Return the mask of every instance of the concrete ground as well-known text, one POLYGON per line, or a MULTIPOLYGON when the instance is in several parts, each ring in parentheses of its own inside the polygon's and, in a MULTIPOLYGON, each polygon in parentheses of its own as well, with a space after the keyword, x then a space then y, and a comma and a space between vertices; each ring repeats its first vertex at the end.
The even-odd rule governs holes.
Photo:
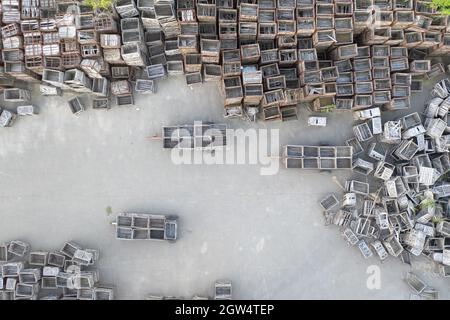
MULTIPOLYGON (((59 249, 66 240, 73 240, 88 248, 98 248, 101 254, 99 265, 101 282, 116 285, 118 299, 143 299, 149 294, 189 297, 212 295, 214 280, 223 278, 232 280, 235 299, 408 299, 410 291, 401 277, 410 267, 391 257, 382 264, 376 257, 365 261, 357 248, 349 247, 334 226, 325 227, 322 213, 317 203, 320 198, 331 192, 341 193, 330 174, 281 168, 277 175, 261 176, 259 165, 176 165, 171 162, 170 152, 162 149, 161 141, 151 141, 148 137, 160 133, 162 125, 185 124, 198 120, 228 123, 230 128, 261 128, 280 129, 280 145, 327 143, 341 145, 351 136, 351 113, 329 114, 327 128, 312 128, 305 125, 310 111, 301 109, 299 121, 246 123, 240 120, 223 121, 222 100, 214 82, 190 89, 181 77, 158 82, 158 94, 149 96, 137 95, 135 107, 117 107, 105 112, 89 109, 78 117, 71 114, 64 98, 42 97, 35 95, 33 103, 42 108, 39 116, 20 118, 13 127, 0 130, 0 198, 2 203, 0 241, 19 239, 30 242, 33 248, 46 250, 59 249), (110 223, 119 211, 135 211, 179 215, 179 239, 175 244, 146 241, 117 241, 110 223), (369 289, 366 284, 368 277, 367 268, 372 265, 380 266, 381 289, 369 289), (112 207, 113 214, 108 214, 107 207, 112 207)), ((449 280, 421 271, 420 275, 431 285, 439 289, 442 298, 449 298, 449 280)), ((342 183, 349 174, 341 171, 332 174, 342 183)), ((418 261, 414 268, 430 269, 426 261, 418 261)), ((416 107, 424 102, 413 97, 416 107)))

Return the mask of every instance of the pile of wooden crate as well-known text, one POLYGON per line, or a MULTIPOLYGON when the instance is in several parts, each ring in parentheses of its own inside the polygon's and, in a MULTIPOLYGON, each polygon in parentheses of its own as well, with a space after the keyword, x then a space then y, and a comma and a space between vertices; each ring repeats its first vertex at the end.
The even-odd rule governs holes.
POLYGON ((297 106, 299 102, 311 102, 314 111, 344 110, 358 110, 376 105, 385 110, 398 110, 409 108, 411 91, 421 91, 423 77, 433 77, 445 71, 443 64, 432 65, 428 57, 445 54, 450 47, 449 19, 435 11, 427 1, 397 0, 380 1, 374 0, 346 1, 284 0, 240 1, 227 0, 194 2, 182 0, 177 2, 177 16, 180 27, 178 46, 183 58, 187 81, 189 85, 203 81, 216 80, 222 76, 220 88, 224 96, 224 117, 246 117, 249 109, 261 108, 263 120, 288 120, 297 118, 297 106))
MULTIPOLYGON (((354 137, 348 140, 347 144, 352 150, 351 167, 356 175, 355 179, 346 181, 341 201, 334 195, 328 195, 320 201, 327 223, 340 226, 345 239, 360 250, 365 259, 375 256, 381 260, 399 258, 405 263, 410 264, 413 257, 426 257, 433 266, 444 277, 450 277, 450 244, 448 240, 450 236, 450 180, 448 176, 450 169, 449 149, 450 145, 450 121, 448 116, 450 105, 450 79, 443 79, 435 84, 422 113, 414 112, 397 119, 382 122, 380 109, 376 107, 354 112, 355 125, 353 129, 354 137)), ((329 147, 286 146, 285 163, 288 168, 320 168, 322 149, 333 150, 329 147)), ((328 157, 335 155, 327 152, 328 157)), ((333 162, 327 159, 327 165, 333 162)))
MULTIPOLYGON (((99 13, 78 1, 56 0, 4 0, 2 4, 2 79, 8 76, 27 81, 44 81, 61 89, 97 93, 100 85, 125 81, 138 92, 156 92, 155 81, 171 75, 185 74, 187 85, 193 85, 208 81, 217 81, 224 96, 224 116, 230 118, 254 118, 255 110, 261 110, 263 120, 288 120, 297 118, 297 105, 301 102, 311 103, 313 111, 348 110, 363 109, 375 105, 389 111, 409 108, 411 92, 421 90, 423 76, 433 77, 443 72, 446 66, 431 63, 429 57, 444 55, 450 50, 450 30, 449 19, 432 9, 429 1, 409 0, 135 0, 116 0, 110 13, 99 13), (75 69, 83 71, 86 81, 72 86, 44 78, 45 70, 64 72, 75 69), (100 83, 94 83, 94 79, 105 79, 100 83)), ((133 105, 133 90, 115 97, 118 105, 133 105)), ((105 97, 96 100, 93 105, 105 106, 105 97)), ((114 89, 106 92, 114 96, 114 89)))
POLYGON ((89 7, 79 2, 73 2, 49 0, 34 0, 10 1, 2 1, 2 23, 1 34, 3 47, 1 51, 2 63, 1 76, 27 81, 42 81, 49 85, 65 90, 70 90, 81 93, 92 93, 96 96, 108 97, 109 93, 109 79, 115 80, 116 73, 112 73, 117 66, 128 68, 121 56, 122 43, 117 22, 118 16, 109 14, 97 14, 89 7))
POLYGON ((99 251, 95 249, 86 249, 72 241, 66 242, 60 250, 51 251, 31 250, 30 244, 20 240, 13 240, 0 245, 0 300, 114 300, 114 287, 99 284, 99 271, 94 267, 99 258, 99 251))
POLYGON ((230 116, 241 116, 248 106, 262 106, 262 119, 267 120, 278 119, 287 120, 296 118, 296 107, 299 102, 311 102, 314 111, 344 110, 358 110, 376 105, 385 110, 397 110, 409 108, 410 102, 410 92, 422 90, 422 76, 433 77, 444 72, 445 68, 442 64, 431 65, 427 57, 448 52, 450 41, 448 19, 431 9, 428 2, 416 1, 360 1, 268 0, 238 3, 234 8, 232 3, 217 3, 218 37, 221 42, 223 79, 221 88, 225 97, 225 115, 230 116))

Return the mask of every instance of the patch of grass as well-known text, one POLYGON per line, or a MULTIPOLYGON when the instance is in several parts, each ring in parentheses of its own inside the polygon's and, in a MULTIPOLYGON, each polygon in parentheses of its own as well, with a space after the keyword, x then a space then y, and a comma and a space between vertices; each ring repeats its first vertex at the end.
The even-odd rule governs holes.
POLYGON ((436 206, 436 204, 434 200, 430 199, 426 199, 420 203, 419 206, 422 211, 422 209, 435 208, 436 206))
POLYGON ((440 216, 433 216, 432 219, 432 223, 434 223, 436 225, 443 221, 444 221, 444 217, 440 216))
POLYGON ((332 112, 335 108, 336 110, 336 105, 334 104, 329 105, 325 106, 319 110, 321 111, 319 112, 323 113, 327 113, 332 112))
POLYGON ((89 6, 94 10, 109 11, 111 11, 113 4, 116 1, 114 0, 85 0, 84 3, 89 6))
POLYGON ((440 13, 444 15, 450 15, 450 0, 432 0, 431 5, 431 7, 435 9, 440 13))

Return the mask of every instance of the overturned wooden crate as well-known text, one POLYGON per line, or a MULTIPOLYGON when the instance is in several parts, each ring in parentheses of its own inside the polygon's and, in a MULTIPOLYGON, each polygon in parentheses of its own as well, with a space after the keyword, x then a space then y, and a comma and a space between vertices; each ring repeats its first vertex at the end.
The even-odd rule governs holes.
POLYGON ((78 97, 74 97, 74 98, 68 100, 68 102, 71 112, 75 115, 77 115, 86 110, 84 105, 78 97))
POLYGON ((24 89, 14 88, 6 88, 8 89, 4 89, 3 93, 5 101, 16 102, 26 101, 30 101, 31 97, 31 95, 30 91, 24 89))
POLYGON ((156 93, 156 89, 154 80, 139 79, 136 81, 135 88, 136 92, 145 93, 156 93))
POLYGON ((168 75, 177 75, 184 74, 184 66, 183 61, 179 60, 175 60, 177 61, 167 61, 167 62, 166 66, 168 75))
POLYGON ((111 94, 117 96, 126 95, 130 95, 132 92, 132 88, 130 82, 127 80, 120 80, 118 81, 112 81, 111 84, 111 94))
POLYGON ((215 282, 214 291, 214 299, 217 300, 231 300, 232 298, 232 285, 231 281, 227 280, 219 280, 215 282))
POLYGON ((146 65, 147 61, 147 55, 146 48, 144 47, 139 43, 128 43, 121 46, 121 56, 127 65, 142 67, 146 65))
POLYGON ((111 75, 113 79, 130 79, 132 75, 132 73, 129 66, 116 66, 115 67, 111 67, 111 75))
POLYGON ((39 112, 38 108, 32 105, 27 105, 25 106, 18 106, 17 109, 17 114, 20 116, 29 116, 34 115, 39 113, 39 112))
POLYGON ((353 131, 355 135, 356 138, 361 142, 369 140, 373 137, 373 135, 368 124, 367 123, 363 123, 353 127, 353 131))
POLYGON ((241 118, 243 115, 243 108, 241 104, 239 103, 240 104, 235 104, 225 105, 224 108, 224 118, 229 119, 237 118, 241 118))
POLYGON ((76 69, 70 69, 65 72, 64 77, 64 84, 71 88, 73 90, 79 92, 91 92, 92 82, 92 80, 86 76, 86 75, 83 71, 76 69))
POLYGON ((117 106, 130 106, 134 105, 134 99, 132 94, 124 94, 122 95, 117 95, 116 98, 116 102, 117 106))
POLYGON ((334 194, 329 194, 323 199, 319 202, 320 206, 326 211, 327 211, 340 204, 339 203, 339 202, 334 194))
POLYGON ((92 101, 92 108, 95 109, 109 109, 110 107, 109 99, 107 98, 94 98, 92 101))
POLYGON ((91 87, 92 94, 99 96, 106 97, 109 95, 109 80, 105 78, 101 77, 103 78, 96 78, 92 79, 92 89, 91 87))
POLYGON ((161 79, 166 77, 167 75, 166 69, 165 69, 164 65, 160 64, 155 65, 147 66, 146 70, 147 72, 148 78, 151 80, 161 79))
POLYGON ((185 74, 186 84, 189 86, 200 84, 203 82, 202 76, 200 72, 194 72, 192 73, 187 73, 185 74))
POLYGON ((42 81, 46 82, 56 87, 62 87, 64 86, 63 81, 64 83, 64 72, 59 71, 57 70, 45 69, 43 70, 42 81))
POLYGON ((265 121, 269 121, 282 120, 282 117, 280 105, 276 104, 277 105, 271 105, 263 107, 262 112, 262 119, 265 121))
POLYGON ((101 65, 98 60, 92 59, 83 59, 80 64, 79 66, 89 77, 94 78, 102 78, 101 73, 100 75, 101 69, 101 65))

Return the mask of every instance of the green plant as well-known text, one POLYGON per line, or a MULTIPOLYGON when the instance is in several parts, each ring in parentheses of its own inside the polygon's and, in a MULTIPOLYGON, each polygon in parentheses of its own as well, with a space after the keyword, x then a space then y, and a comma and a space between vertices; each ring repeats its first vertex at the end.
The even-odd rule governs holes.
POLYGON ((431 5, 431 7, 435 9, 440 13, 444 15, 450 15, 450 0, 432 0, 431 5))
POLYGON ((84 3, 89 6, 94 10, 111 11, 112 7, 113 4, 115 0, 85 0, 84 3))
POLYGON ((435 208, 436 206, 436 204, 434 200, 432 199, 426 199, 422 201, 419 205, 420 209, 423 210, 421 209, 435 208))
POLYGON ((336 105, 335 104, 331 104, 329 105, 323 106, 320 110, 320 112, 324 113, 328 113, 334 111, 332 110, 336 109, 336 105))
POLYGON ((443 221, 444 221, 444 217, 440 216, 433 216, 432 221, 433 223, 437 225, 438 224, 443 221))

